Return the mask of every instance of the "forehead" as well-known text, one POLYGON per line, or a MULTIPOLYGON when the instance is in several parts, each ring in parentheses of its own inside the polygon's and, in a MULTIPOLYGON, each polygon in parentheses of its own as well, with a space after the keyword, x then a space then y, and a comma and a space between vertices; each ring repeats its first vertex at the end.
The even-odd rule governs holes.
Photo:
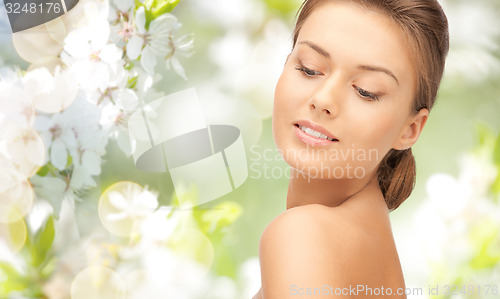
MULTIPOLYGON (((315 8, 305 21, 298 35, 297 42, 306 41, 311 41, 318 45, 331 54, 331 58, 335 63, 376 64, 389 68, 402 77, 412 77, 413 66, 406 38, 399 26, 389 17, 379 12, 352 2, 344 1, 329 1, 315 8)), ((307 47, 305 44, 299 47, 307 47)))

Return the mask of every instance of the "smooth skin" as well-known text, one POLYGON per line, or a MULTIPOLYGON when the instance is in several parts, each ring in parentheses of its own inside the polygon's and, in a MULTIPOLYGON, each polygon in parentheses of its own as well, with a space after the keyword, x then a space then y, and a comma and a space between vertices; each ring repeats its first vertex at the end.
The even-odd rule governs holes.
MULTIPOLYGON (((273 115, 273 135, 278 148, 291 168, 286 210, 268 225, 261 236, 259 247, 262 287, 253 299, 281 299, 302 297, 296 291, 332 286, 334 290, 360 285, 397 292, 398 288, 405 288, 403 275, 392 233, 388 209, 378 184, 376 173, 380 161, 390 149, 408 149, 416 142, 428 118, 428 109, 422 109, 416 113, 411 110, 416 89, 416 73, 405 36, 397 25, 385 15, 348 1, 327 1, 315 9, 305 22, 300 32, 296 46, 288 57, 276 88, 273 115), (324 127, 338 138, 339 142, 320 147, 313 147, 302 142, 296 135, 296 122, 305 118, 324 127), (375 157, 345 156, 341 159, 325 158, 324 153, 338 154, 353 151, 358 153, 371 151, 379 153, 375 157), (363 176, 349 174, 348 169, 363 169, 363 176), (328 171, 336 168, 345 170, 342 174, 328 171)), ((379 296, 362 293, 355 296, 351 293, 340 297, 374 298, 379 296)), ((324 298, 325 294, 303 295, 308 298, 324 298)), ((403 295, 386 296, 392 298, 407 298, 403 295)))

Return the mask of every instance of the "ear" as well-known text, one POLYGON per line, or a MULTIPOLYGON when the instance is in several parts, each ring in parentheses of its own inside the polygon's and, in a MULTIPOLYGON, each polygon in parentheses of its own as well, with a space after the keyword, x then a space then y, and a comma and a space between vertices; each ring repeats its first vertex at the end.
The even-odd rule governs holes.
POLYGON ((418 139, 423 128, 428 118, 429 114, 428 109, 422 108, 416 115, 412 116, 405 126, 397 139, 393 145, 393 148, 397 150, 402 150, 407 149, 411 147, 415 144, 418 139))

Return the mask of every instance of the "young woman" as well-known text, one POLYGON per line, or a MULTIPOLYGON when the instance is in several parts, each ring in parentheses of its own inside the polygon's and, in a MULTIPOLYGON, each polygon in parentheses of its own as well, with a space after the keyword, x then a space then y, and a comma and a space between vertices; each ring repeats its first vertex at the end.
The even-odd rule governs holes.
POLYGON ((270 223, 262 234, 259 246, 262 286, 254 298, 275 299, 295 298, 302 295, 308 298, 322 298, 332 296, 367 298, 385 296, 406 299, 404 279, 392 233, 388 213, 399 206, 411 193, 415 180, 415 163, 411 150, 423 129, 435 100, 449 46, 447 20, 437 0, 308 0, 302 4, 294 31, 292 51, 289 55, 276 88, 273 115, 273 135, 278 149, 291 168, 286 210, 270 223))

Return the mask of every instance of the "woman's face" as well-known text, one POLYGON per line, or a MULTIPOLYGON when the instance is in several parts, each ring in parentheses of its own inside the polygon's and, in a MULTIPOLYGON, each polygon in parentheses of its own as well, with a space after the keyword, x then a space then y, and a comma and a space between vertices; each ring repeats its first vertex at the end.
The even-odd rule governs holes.
POLYGON ((411 109, 416 89, 415 72, 404 35, 399 27, 388 17, 359 5, 342 1, 324 3, 316 8, 306 20, 299 34, 295 48, 289 56, 276 88, 273 112, 273 135, 278 148, 289 165, 312 177, 329 178, 359 178, 375 171, 378 163, 391 148, 402 149, 410 147, 416 140, 427 118, 427 109, 422 109, 416 116, 411 109), (333 141, 324 139, 324 134, 319 137, 309 136, 317 134, 304 127, 327 134, 333 141))

